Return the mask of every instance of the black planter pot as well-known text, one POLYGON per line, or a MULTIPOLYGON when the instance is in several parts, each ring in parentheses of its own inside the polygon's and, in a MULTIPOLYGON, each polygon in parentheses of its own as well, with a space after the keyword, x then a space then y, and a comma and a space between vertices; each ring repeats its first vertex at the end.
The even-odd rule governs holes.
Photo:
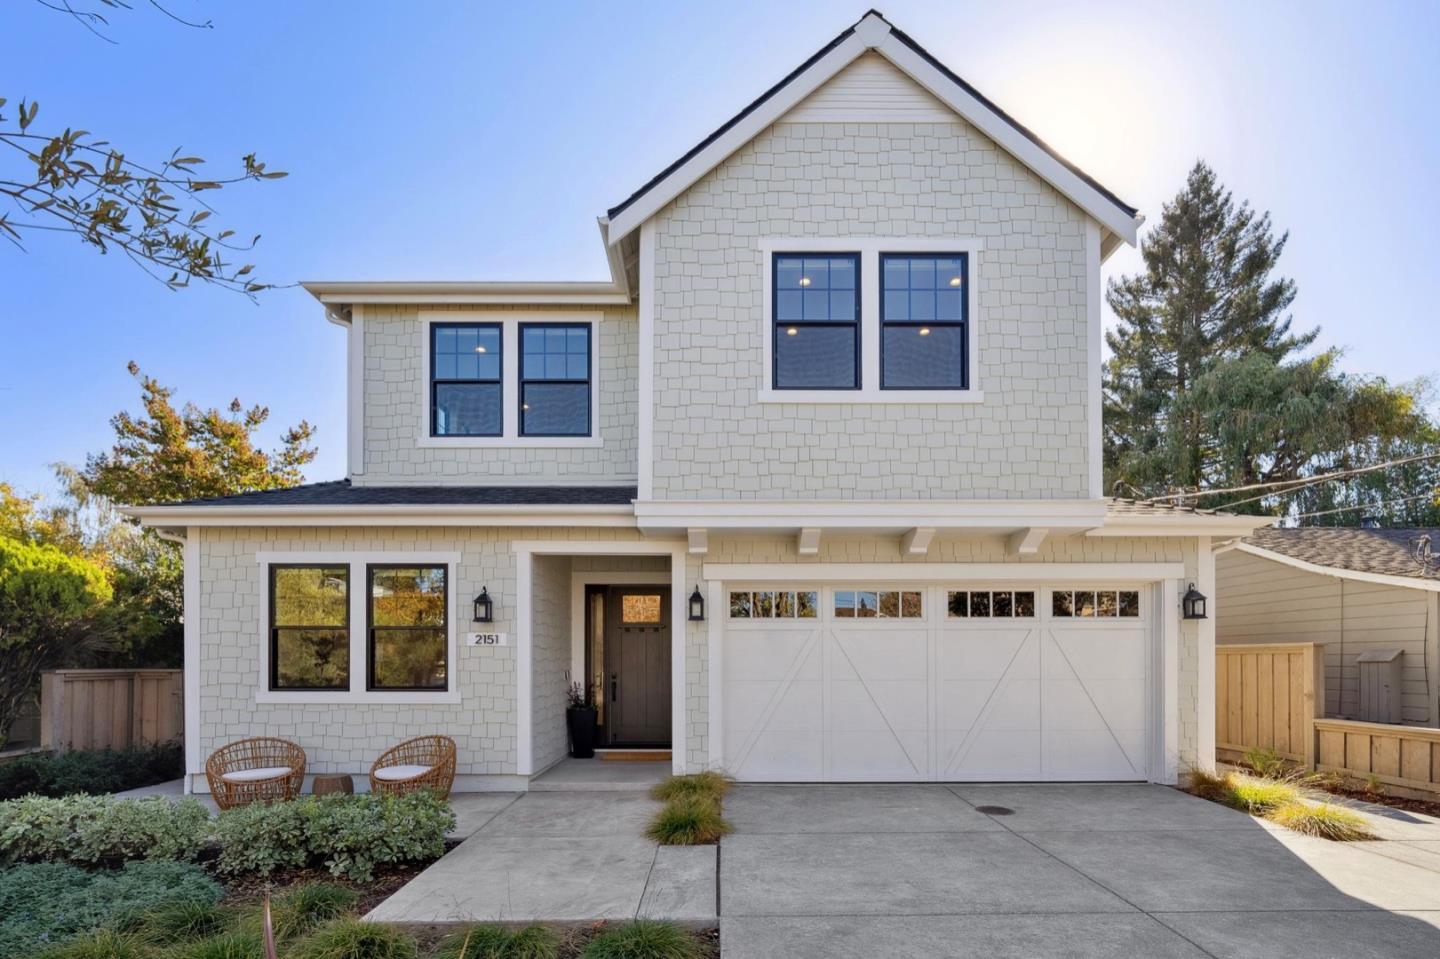
POLYGON ((570 745, 570 757, 585 759, 594 757, 597 728, 597 711, 593 707, 567 708, 567 722, 570 745))

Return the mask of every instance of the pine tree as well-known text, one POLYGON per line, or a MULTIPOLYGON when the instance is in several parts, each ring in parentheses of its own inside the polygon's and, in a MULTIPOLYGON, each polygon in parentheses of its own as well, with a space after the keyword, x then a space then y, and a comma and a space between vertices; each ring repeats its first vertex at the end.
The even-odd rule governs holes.
POLYGON ((1272 275, 1289 235, 1274 236, 1269 213, 1256 214, 1245 201, 1237 204, 1203 160, 1190 171, 1185 188, 1163 210, 1160 221, 1141 244, 1145 272, 1111 282, 1106 296, 1120 323, 1106 338, 1113 354, 1105 372, 1106 466, 1109 480, 1152 494, 1175 485, 1198 487, 1205 483, 1206 441, 1203 419, 1195 410, 1181 410, 1197 382, 1221 363, 1259 351, 1277 364, 1313 342, 1319 329, 1293 335, 1288 310, 1296 293, 1293 281, 1272 275))

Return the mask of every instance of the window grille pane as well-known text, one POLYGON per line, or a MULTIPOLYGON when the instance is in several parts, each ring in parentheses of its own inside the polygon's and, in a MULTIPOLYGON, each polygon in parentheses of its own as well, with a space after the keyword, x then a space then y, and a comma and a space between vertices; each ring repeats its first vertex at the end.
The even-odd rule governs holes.
POLYGON ((735 618, 751 618, 751 594, 747 591, 741 592, 735 591, 730 593, 730 617, 735 618))
POLYGON ((370 625, 381 627, 444 626, 446 622, 446 568, 441 566, 399 568, 383 567, 373 568, 371 572, 370 625))
POLYGON ((623 595, 622 600, 622 622, 629 624, 657 624, 662 622, 662 599, 661 595, 647 594, 645 595, 623 595))
POLYGON ((967 618, 969 614, 968 592, 962 591, 948 593, 948 614, 950 618, 967 618))
POLYGON ((271 568, 273 588, 272 626, 292 627, 299 626, 321 626, 344 627, 348 622, 348 585, 349 569, 345 566, 318 566, 302 567, 276 566, 271 568))
POLYGON ((797 610, 798 618, 816 618, 818 614, 818 594, 814 592, 798 592, 797 597, 797 610))
POLYGON ((273 689, 328 690, 349 690, 349 631, 344 629, 279 628, 275 632, 272 654, 273 689))
POLYGON ((374 689, 445 689, 447 681, 447 645, 445 629, 428 628, 424 629, 372 629, 372 671, 370 686, 374 689))
POLYGON ((551 383, 540 381, 525 384, 522 391, 521 430, 525 435, 556 436, 564 435, 579 436, 589 435, 590 399, 589 383, 551 383))
POLYGON ((1140 614, 1140 600, 1138 591, 1120 591, 1119 596, 1119 615, 1123 618, 1138 618, 1140 614))
POLYGON ((782 325, 776 329, 774 378, 776 387, 784 389, 813 388, 855 389, 858 385, 856 328, 850 325, 821 327, 801 325, 787 327, 782 325))
POLYGON ((1035 594, 1031 591, 1017 591, 1014 595, 1014 616, 1027 618, 1035 616, 1035 594))
POLYGON ((437 383, 435 387, 433 434, 439 436, 497 436, 502 434, 502 389, 500 383, 437 383))
POLYGON ((902 326, 886 325, 882 335, 882 380, 885 388, 928 389, 962 389, 967 383, 965 352, 967 336, 965 326, 902 326))

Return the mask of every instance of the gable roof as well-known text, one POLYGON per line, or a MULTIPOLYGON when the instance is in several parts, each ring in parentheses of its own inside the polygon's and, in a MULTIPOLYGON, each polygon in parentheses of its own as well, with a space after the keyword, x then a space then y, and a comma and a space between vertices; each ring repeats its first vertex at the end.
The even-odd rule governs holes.
POLYGON ((1440 584, 1440 574, 1422 567, 1414 556, 1414 542, 1422 535, 1429 535, 1433 543, 1440 548, 1440 528, 1352 528, 1307 527, 1259 529, 1241 544, 1252 554, 1272 554, 1273 557, 1336 571, 1380 576, 1409 578, 1432 584, 1440 584))
POLYGON ((608 244, 615 245, 734 152, 869 49, 879 53, 1095 219, 1116 239, 1134 245, 1141 221, 1138 211, 1091 177, 967 83, 906 34, 894 27, 877 11, 871 10, 716 130, 609 211, 602 220, 608 244))

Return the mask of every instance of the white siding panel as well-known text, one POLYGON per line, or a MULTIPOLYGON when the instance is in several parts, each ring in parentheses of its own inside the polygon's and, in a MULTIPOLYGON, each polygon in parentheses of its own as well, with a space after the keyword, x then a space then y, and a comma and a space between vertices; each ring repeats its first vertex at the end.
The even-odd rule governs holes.
POLYGON ((1326 716, 1359 718, 1358 654, 1367 649, 1394 648, 1404 649, 1403 721, 1408 724, 1436 726, 1437 713, 1432 707, 1432 673, 1438 668, 1433 647, 1435 607, 1433 594, 1418 590, 1367 583, 1312 573, 1261 557, 1235 551, 1220 555, 1217 565, 1217 641, 1223 644, 1313 642, 1326 644, 1326 716))
POLYGON ((956 114, 878 53, 868 51, 782 117, 781 122, 950 122, 956 120, 956 114))

